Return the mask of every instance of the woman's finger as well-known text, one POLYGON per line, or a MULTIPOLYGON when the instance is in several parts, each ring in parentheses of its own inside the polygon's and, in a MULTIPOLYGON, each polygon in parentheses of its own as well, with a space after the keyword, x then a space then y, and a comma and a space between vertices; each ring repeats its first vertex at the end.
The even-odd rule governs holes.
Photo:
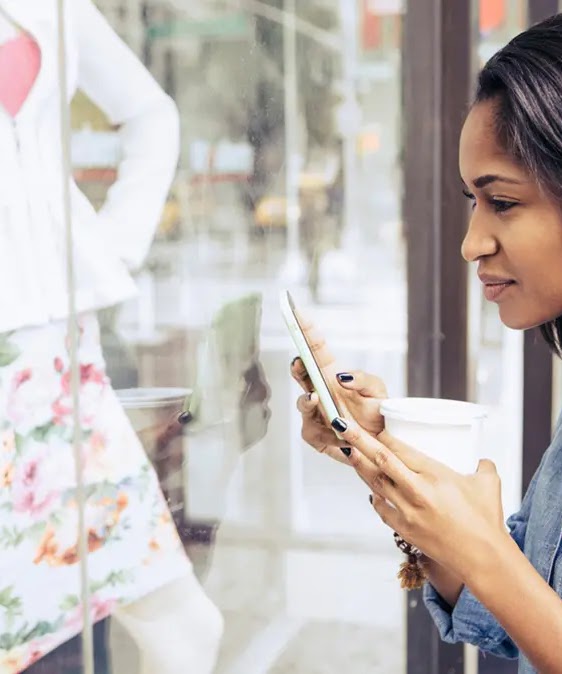
POLYGON ((337 448, 341 455, 341 448, 346 446, 345 441, 339 440, 331 430, 318 423, 312 422, 303 425, 301 436, 305 442, 321 453, 325 453, 328 447, 332 447, 337 448))
POLYGON ((366 373, 362 371, 350 371, 336 374, 339 385, 346 389, 355 391, 364 397, 370 398, 381 399, 387 398, 387 391, 384 382, 379 378, 374 375, 366 373))
POLYGON ((340 450, 347 460, 347 463, 355 469, 358 475, 371 491, 379 491, 383 489, 382 481, 386 477, 376 465, 376 464, 365 457, 356 449, 348 446, 345 446, 340 450))
MULTIPOLYGON (((375 442, 364 445, 360 447, 355 447, 370 461, 376 466, 377 454, 380 444, 375 442)), ((345 444, 350 444, 347 440, 345 444)), ((372 437, 372 433, 368 434, 372 437)), ((379 435, 376 437, 380 437, 380 433, 379 435)))
POLYGON ((313 392, 313 385, 307 371, 301 358, 297 356, 298 357, 294 358, 291 364, 291 374, 293 378, 301 387, 305 392, 313 392))
POLYGON ((351 448, 346 448, 342 451, 348 458, 348 462, 352 464, 359 476, 365 483, 369 487, 372 492, 381 496, 389 502, 396 508, 400 510, 407 508, 408 504, 406 500, 394 482, 373 463, 368 461, 361 455, 353 459, 354 450, 356 455, 359 453, 351 448))
POLYGON ((301 434, 304 441, 319 453, 327 456, 336 461, 349 465, 346 456, 342 451, 343 442, 336 437, 332 431, 323 425, 313 422, 304 425, 301 434))
POLYGON ((372 506, 379 516, 385 525, 396 531, 400 528, 401 521, 399 511, 394 508, 381 497, 376 494, 372 494, 372 506))
POLYGON ((328 444, 321 450, 323 451, 317 450, 321 453, 349 467, 349 463, 346 457, 342 452, 342 447, 332 444, 328 444))
POLYGON ((311 392, 300 396, 297 400, 297 408, 303 417, 303 421, 306 423, 310 420, 321 425, 325 429, 331 437, 336 437, 335 433, 332 429, 323 412, 317 392, 311 392))
MULTIPOLYGON (((312 321, 300 310, 297 313, 297 317, 304 336, 314 356, 315 362, 326 377, 327 372, 334 372, 335 368, 335 359, 328 346, 323 336, 315 327, 312 321)), ((291 366, 291 373, 298 383, 302 386, 305 391, 311 391, 313 387, 305 367, 301 359, 297 357, 293 362, 291 366)))
POLYGON ((318 395, 315 393, 310 394, 304 394, 299 397, 297 401, 297 407, 303 418, 303 426, 301 435, 305 442, 321 453, 325 453, 341 462, 347 463, 341 452, 340 448, 346 446, 345 441, 339 439, 331 428, 325 424, 320 412, 318 395))
POLYGON ((441 464, 425 454, 401 441, 384 430, 376 438, 405 464, 408 468, 417 473, 435 472, 443 464, 441 464))
POLYGON ((319 416, 319 399, 317 394, 313 392, 305 394, 298 397, 297 402, 297 409, 305 419, 311 419, 319 416))
POLYGON ((307 342, 314 355, 315 360, 318 366, 322 370, 335 364, 335 359, 328 347, 326 341, 323 336, 315 327, 312 321, 304 314, 300 310, 297 312, 300 326, 307 342))
POLYGON ((485 474, 490 475, 496 477, 498 476, 497 468, 495 463, 489 459, 484 458, 479 460, 478 466, 476 472, 480 474, 485 474))
POLYGON ((377 468, 390 478, 400 488, 407 488, 412 492, 414 484, 415 473, 410 470, 393 452, 354 422, 349 420, 344 420, 337 418, 332 424, 334 429, 352 447, 348 460, 362 477, 370 477, 373 473, 373 467, 377 468))
POLYGON ((402 510, 408 505, 394 482, 382 472, 378 471, 378 473, 374 478, 370 486, 374 494, 375 494, 383 498, 398 510, 402 510))

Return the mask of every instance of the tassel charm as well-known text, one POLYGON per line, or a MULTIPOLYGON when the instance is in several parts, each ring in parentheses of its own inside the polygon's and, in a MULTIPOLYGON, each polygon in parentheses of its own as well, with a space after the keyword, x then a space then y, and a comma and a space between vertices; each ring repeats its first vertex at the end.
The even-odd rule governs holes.
POLYGON ((401 582, 401 588, 409 591, 422 588, 427 578, 426 572, 420 557, 413 554, 408 556, 408 560, 401 564, 397 577, 401 582))
POLYGON ((402 563, 397 577, 401 582, 401 589, 411 590, 421 589, 427 579, 427 575, 421 558, 422 554, 420 550, 403 539, 396 533, 394 533, 394 539, 397 546, 403 553, 407 555, 407 560, 402 563))

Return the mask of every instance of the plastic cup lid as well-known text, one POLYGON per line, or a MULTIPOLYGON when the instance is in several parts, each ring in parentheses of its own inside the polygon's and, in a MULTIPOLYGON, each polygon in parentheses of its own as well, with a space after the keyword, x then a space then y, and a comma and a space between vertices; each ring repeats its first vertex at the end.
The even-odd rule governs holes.
POLYGON ((433 425, 469 425, 487 416, 487 409, 483 406, 468 402, 444 399, 422 398, 410 397, 408 398, 397 398, 385 400, 381 405, 380 411, 385 418, 389 419, 433 425))
POLYGON ((142 387, 140 388, 121 389, 116 391, 117 396, 124 407, 137 409, 163 407, 174 404, 183 404, 186 398, 192 394, 192 389, 175 387, 142 387))

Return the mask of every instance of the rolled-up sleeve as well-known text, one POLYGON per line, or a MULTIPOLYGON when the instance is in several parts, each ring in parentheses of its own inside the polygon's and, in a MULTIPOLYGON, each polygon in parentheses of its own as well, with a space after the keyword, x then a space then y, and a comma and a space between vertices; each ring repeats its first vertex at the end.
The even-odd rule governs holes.
POLYGON ((519 653, 517 646, 493 616, 468 590, 464 588, 453 610, 429 583, 424 586, 424 602, 439 632, 441 639, 448 643, 455 643, 460 642, 472 644, 483 650, 500 657, 513 659, 518 657, 519 653))
MULTIPOLYGON (((454 607, 449 606, 430 583, 426 583, 423 594, 424 602, 438 630, 443 641, 450 643, 462 642, 472 644, 483 650, 500 657, 514 659, 520 655, 517 646, 496 619, 465 586, 462 591, 454 607)), ((529 515, 538 477, 547 453, 544 457, 531 482, 519 511, 506 521, 512 537, 523 552, 529 515)))

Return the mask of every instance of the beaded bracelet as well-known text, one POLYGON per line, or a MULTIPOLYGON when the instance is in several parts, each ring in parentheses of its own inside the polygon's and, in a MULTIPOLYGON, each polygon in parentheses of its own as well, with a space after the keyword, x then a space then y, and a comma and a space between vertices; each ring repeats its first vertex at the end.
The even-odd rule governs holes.
POLYGON ((422 560, 422 552, 416 547, 404 540, 398 533, 394 532, 394 539, 397 546, 407 557, 407 560, 401 564, 399 572, 397 576, 401 583, 401 588, 408 590, 421 589, 427 579, 426 569, 422 560))

